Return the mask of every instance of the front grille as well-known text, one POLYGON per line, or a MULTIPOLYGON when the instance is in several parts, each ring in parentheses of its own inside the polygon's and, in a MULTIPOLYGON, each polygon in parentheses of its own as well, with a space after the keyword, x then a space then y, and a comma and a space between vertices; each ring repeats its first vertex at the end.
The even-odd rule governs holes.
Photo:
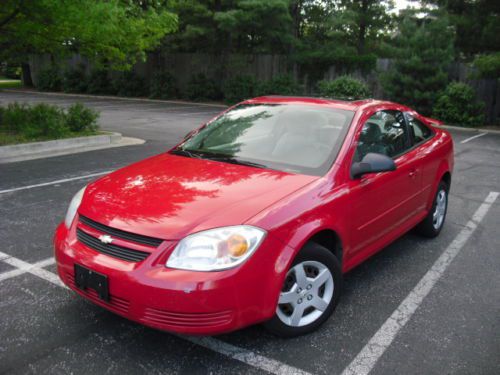
POLYGON ((162 310, 146 307, 141 322, 178 327, 194 327, 217 326, 223 325, 228 323, 232 320, 233 314, 230 310, 208 313, 182 313, 162 310))
POLYGON ((98 239, 88 234, 81 229, 77 228, 77 237, 80 242, 93 249, 99 252, 110 256, 129 261, 136 262, 142 261, 148 257, 150 253, 137 250, 131 249, 116 245, 103 243, 98 239))
POLYGON ((112 295, 111 294, 109 302, 104 301, 100 299, 97 292, 89 288, 85 290, 80 289, 76 286, 73 275, 67 272, 66 274, 69 285, 72 289, 76 290, 83 295, 93 302, 102 305, 115 312, 123 314, 127 314, 129 308, 130 302, 122 298, 112 295))
POLYGON ((88 226, 106 234, 112 235, 114 237, 137 243, 145 245, 154 247, 158 247, 163 241, 162 239, 136 234, 124 231, 106 226, 84 216, 80 215, 79 218, 80 222, 88 226))

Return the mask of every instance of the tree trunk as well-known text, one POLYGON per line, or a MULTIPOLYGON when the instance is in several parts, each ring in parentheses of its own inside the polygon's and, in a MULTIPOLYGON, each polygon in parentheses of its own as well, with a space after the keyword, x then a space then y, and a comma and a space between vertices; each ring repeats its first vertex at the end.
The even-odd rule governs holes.
POLYGON ((21 78, 22 80, 23 86, 28 87, 33 87, 33 82, 32 80, 30 67, 28 63, 22 63, 21 66, 22 70, 22 74, 21 78))

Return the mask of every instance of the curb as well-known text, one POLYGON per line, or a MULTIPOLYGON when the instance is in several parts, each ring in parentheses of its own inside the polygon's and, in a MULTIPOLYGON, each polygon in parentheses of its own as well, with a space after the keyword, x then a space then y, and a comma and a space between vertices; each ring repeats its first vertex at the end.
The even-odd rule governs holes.
POLYGON ((184 101, 180 100, 166 100, 156 99, 140 98, 136 98, 117 96, 97 95, 83 94, 79 94, 56 92, 50 92, 30 90, 8 89, 2 89, 1 91, 11 92, 16 93, 16 92, 21 93, 60 96, 91 98, 114 100, 121 100, 136 101, 147 102, 166 103, 175 104, 190 105, 211 107, 222 108, 228 108, 228 106, 223 104, 204 103, 184 101))
POLYGON ((438 125, 435 127, 440 128, 462 131, 473 132, 485 132, 495 134, 500 134, 500 130, 491 129, 479 128, 461 127, 457 126, 445 125, 438 125))
POLYGON ((95 136, 80 137, 28 143, 12 145, 0 146, 0 164, 20 161, 37 159, 83 152, 114 147, 142 144, 146 141, 140 139, 124 137, 119 133, 109 133, 95 136))

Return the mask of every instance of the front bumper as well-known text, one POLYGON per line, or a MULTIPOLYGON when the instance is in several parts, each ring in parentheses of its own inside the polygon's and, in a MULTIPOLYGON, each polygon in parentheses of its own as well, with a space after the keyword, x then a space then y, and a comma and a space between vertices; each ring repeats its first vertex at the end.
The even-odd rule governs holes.
POLYGON ((198 272, 170 269, 165 266, 165 261, 177 243, 165 241, 151 255, 141 262, 130 262, 105 255, 85 246, 76 239, 75 228, 68 230, 63 223, 57 228, 54 240, 55 254, 59 276, 67 286, 90 301, 126 318, 157 329, 181 333, 209 335, 231 331, 269 319, 273 316, 281 287, 286 271, 287 258, 293 253, 292 249, 275 239, 267 237, 256 252, 241 267, 215 272, 198 272), (74 285, 74 267, 75 263, 108 276, 110 298, 109 303, 99 299, 97 293, 91 289, 81 290, 74 285))

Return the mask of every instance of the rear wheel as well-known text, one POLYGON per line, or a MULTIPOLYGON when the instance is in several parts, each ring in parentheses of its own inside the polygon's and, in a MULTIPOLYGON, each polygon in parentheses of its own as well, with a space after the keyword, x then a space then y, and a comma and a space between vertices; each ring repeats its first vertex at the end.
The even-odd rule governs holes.
POLYGON ((422 235, 426 237, 432 238, 438 236, 444 224, 446 216, 448 203, 448 192, 449 188, 447 184, 442 180, 439 184, 436 195, 434 199, 433 205, 431 209, 426 217, 416 228, 417 232, 422 235))
POLYGON ((342 278, 340 264, 336 257, 327 249, 313 242, 305 245, 296 258, 287 273, 277 306, 275 316, 263 325, 270 331, 280 337, 292 337, 302 335, 313 331, 326 321, 333 312, 338 302, 341 290, 342 278))

